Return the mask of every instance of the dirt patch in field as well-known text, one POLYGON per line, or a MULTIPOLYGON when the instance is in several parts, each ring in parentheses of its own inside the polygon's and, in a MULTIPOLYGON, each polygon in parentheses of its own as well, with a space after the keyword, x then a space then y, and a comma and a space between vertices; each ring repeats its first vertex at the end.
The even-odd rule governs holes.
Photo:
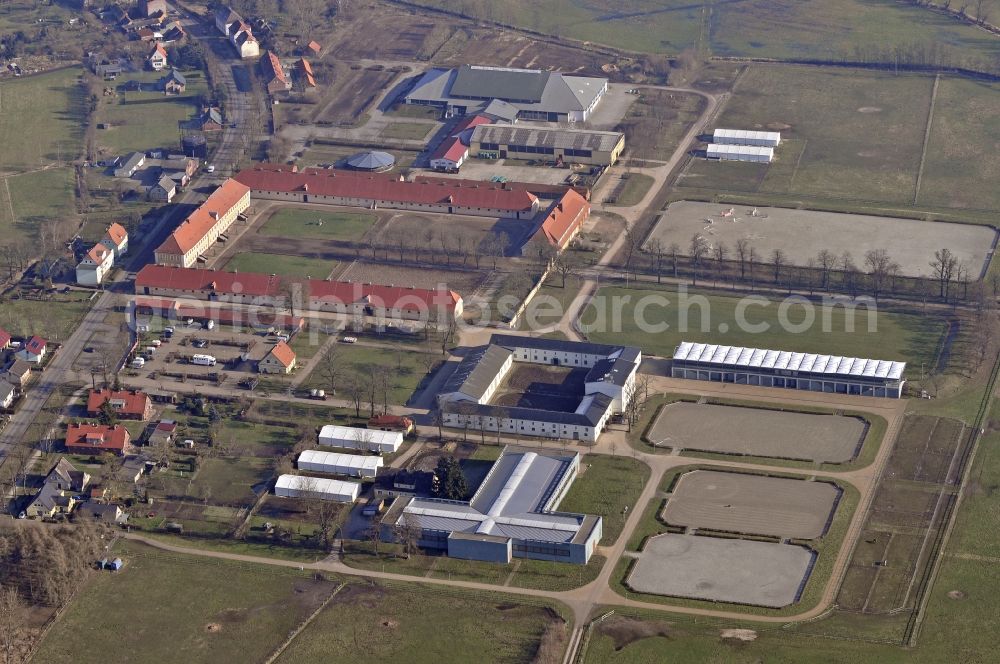
POLYGON ((948 597, 953 600, 961 600, 965 599, 968 595, 964 592, 959 590, 952 590, 947 593, 948 597))
POLYGON ((792 125, 786 123, 780 122, 772 122, 765 125, 768 130, 775 131, 783 131, 791 129, 792 125))
POLYGON ((874 113, 882 112, 882 108, 878 107, 861 107, 857 109, 859 113, 869 114, 874 113))
POLYGON ((221 632, 222 628, 221 624, 212 622, 214 623, 208 623, 205 627, 205 631, 209 633, 216 633, 221 632))
POLYGON ((755 630, 745 629, 722 629, 719 636, 724 640, 730 641, 747 642, 751 642, 757 639, 757 633, 755 630))
POLYGON ((390 619, 385 619, 380 621, 380 625, 388 629, 396 629, 399 625, 398 621, 390 619))
POLYGON ((673 628, 669 623, 662 621, 642 621, 624 617, 613 616, 601 623, 598 629, 599 633, 612 639, 615 651, 620 651, 630 644, 643 639, 654 637, 672 638, 674 632, 673 628))

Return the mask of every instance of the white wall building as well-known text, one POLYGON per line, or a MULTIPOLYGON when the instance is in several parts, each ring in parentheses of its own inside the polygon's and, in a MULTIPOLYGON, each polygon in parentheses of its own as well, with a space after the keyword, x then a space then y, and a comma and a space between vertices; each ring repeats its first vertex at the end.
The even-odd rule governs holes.
POLYGON ((746 130, 715 128, 713 135, 713 144, 719 144, 767 147, 777 147, 781 141, 781 132, 746 130))
POLYGON ((278 478, 275 488, 275 495, 282 497, 305 498, 328 500, 335 502, 352 503, 356 501, 361 488, 359 483, 322 478, 284 474, 278 478))
POLYGON ((718 144, 708 144, 706 154, 709 159, 730 160, 737 161, 761 163, 769 163, 773 160, 774 149, 770 147, 718 144))
POLYGON ((323 446, 347 449, 356 449, 383 454, 390 454, 396 452, 402 444, 404 436, 401 432, 387 431, 335 425, 325 425, 321 430, 318 437, 318 443, 323 446))
POLYGON ((374 478, 379 468, 383 468, 383 459, 379 456, 367 456, 338 453, 319 450, 304 450, 298 458, 298 466, 300 470, 365 478, 374 478))

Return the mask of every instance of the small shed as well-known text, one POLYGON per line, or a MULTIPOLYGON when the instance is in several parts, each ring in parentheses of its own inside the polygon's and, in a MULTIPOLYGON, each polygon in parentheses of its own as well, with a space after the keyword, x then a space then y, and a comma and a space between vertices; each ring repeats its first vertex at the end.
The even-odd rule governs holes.
POLYGON ((113 560, 106 564, 106 568, 112 571, 119 571, 123 566, 123 562, 121 558, 116 557, 113 560))

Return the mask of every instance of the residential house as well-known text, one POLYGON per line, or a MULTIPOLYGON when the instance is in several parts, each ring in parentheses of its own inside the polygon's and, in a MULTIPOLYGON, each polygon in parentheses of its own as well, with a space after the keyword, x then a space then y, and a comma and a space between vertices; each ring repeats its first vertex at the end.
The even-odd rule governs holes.
POLYGON ((6 369, 0 377, 3 380, 23 390, 30 378, 31 368, 30 363, 22 359, 15 359, 6 369))
POLYGON ((322 49, 321 45, 317 41, 313 40, 308 43, 306 47, 306 51, 310 54, 315 56, 320 54, 322 49))
POLYGON ((153 411, 152 401, 146 393, 136 390, 119 390, 103 389, 97 390, 91 389, 88 396, 87 410, 88 416, 95 417, 99 415, 105 403, 109 403, 111 407, 118 416, 124 419, 149 420, 153 411))
POLYGON ((69 461, 63 458, 58 461, 44 478, 41 490, 32 501, 25 510, 27 517, 50 517, 59 512, 68 513, 75 503, 74 494, 83 491, 91 479, 87 473, 75 469, 69 461))
POLYGON ((264 374, 288 374, 295 368, 297 360, 295 352, 291 348, 285 341, 279 341, 271 350, 267 355, 258 362, 258 372, 264 374))
POLYGON ((146 26, 139 29, 136 33, 139 40, 145 43, 159 42, 163 38, 161 34, 155 31, 149 26, 146 26))
POLYGON ((260 71, 264 82, 264 86, 270 95, 286 92, 291 89, 292 85, 286 74, 278 57, 272 51, 268 51, 260 62, 260 71))
POLYGON ((140 478, 155 466, 155 463, 141 455, 130 455, 124 461, 120 471, 120 475, 123 480, 127 480, 134 484, 138 482, 140 478))
POLYGON ((0 379, 0 408, 6 409, 10 408, 13 403, 17 389, 14 385, 0 379))
POLYGON ((228 37, 231 32, 231 28, 236 24, 242 22, 242 17, 237 13, 227 6, 222 5, 216 11, 214 17, 217 28, 220 32, 228 37))
POLYGON ((132 450, 131 437, 127 429, 120 425, 109 426, 84 423, 80 424, 72 423, 67 426, 65 441, 66 450, 70 453, 76 454, 97 456, 107 452, 122 457, 132 450))
POLYGON ((39 364, 41 363, 47 351, 47 341, 36 335, 26 341, 21 349, 16 353, 16 357, 30 363, 39 364))
POLYGON ((304 58, 300 58, 295 64, 294 69, 297 79, 303 88, 309 89, 317 87, 313 70, 311 65, 308 60, 304 58))
POLYGON ((127 515, 118 504, 110 504, 90 502, 86 502, 79 507, 76 511, 77 518, 88 519, 92 519, 110 525, 119 525, 127 522, 127 515))
POLYGON ((12 337, 11 334, 4 329, 0 327, 0 350, 6 349, 10 346, 12 337))
POLYGON ((157 43, 154 47, 147 59, 147 61, 151 69, 155 71, 160 71, 167 67, 167 53, 162 44, 157 43))
POLYGON ((181 41, 186 38, 186 33, 179 22, 174 22, 163 34, 162 43, 171 43, 181 41))
POLYGON ((164 174, 159 178, 158 182, 149 189, 148 195, 151 200, 170 202, 176 193, 176 182, 169 176, 164 174))
POLYGON ((110 225, 101 241, 102 244, 113 251, 115 255, 115 262, 119 261, 127 252, 129 239, 126 229, 120 223, 115 222, 110 225))
POLYGON ((81 285, 95 287, 101 284, 114 265, 114 252, 99 242, 91 248, 76 267, 76 282, 81 285))
POLYGON ((177 430, 177 424, 172 420, 160 420, 156 425, 149 437, 148 442, 149 446, 155 446, 172 443, 177 430))
POLYGON ((138 169, 142 167, 145 163, 145 154, 142 152, 133 152, 115 169, 113 173, 115 177, 126 178, 132 177, 138 169))
POLYGON ((219 131, 223 129, 223 121, 221 113, 218 108, 210 107, 203 110, 199 121, 201 130, 204 131, 219 131))
POLYGON ((232 35, 231 42, 234 46, 242 59, 259 57, 260 53, 259 43, 253 35, 249 27, 245 24, 241 24, 239 30, 232 35))
POLYGON ((165 94, 170 95, 181 94, 185 92, 186 88, 186 79, 175 67, 170 73, 160 81, 165 94))
POLYGON ((99 486, 92 486, 87 494, 90 502, 104 502, 108 497, 109 490, 105 487, 99 486))

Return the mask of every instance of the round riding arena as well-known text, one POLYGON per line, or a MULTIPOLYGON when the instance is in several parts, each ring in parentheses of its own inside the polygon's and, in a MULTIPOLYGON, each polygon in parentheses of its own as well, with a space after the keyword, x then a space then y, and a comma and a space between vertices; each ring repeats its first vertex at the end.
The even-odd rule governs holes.
POLYGON ((816 553, 802 546, 746 540, 675 534, 662 534, 649 539, 628 576, 627 585, 635 591, 652 594, 780 608, 798 601, 812 568, 816 553))
POLYGON ((859 417, 794 412, 757 408, 686 402, 682 401, 664 405, 645 437, 647 441, 655 446, 719 453, 837 463, 851 461, 860 449, 868 425, 859 417))
POLYGON ((860 266, 866 249, 886 249, 893 261, 899 264, 901 274, 908 276, 928 275, 935 252, 946 246, 970 268, 970 276, 977 279, 984 274, 997 239, 997 232, 986 226, 794 209, 684 201, 670 203, 663 212, 646 241, 645 249, 653 239, 658 239, 664 248, 676 243, 684 249, 690 245, 692 236, 699 234, 711 245, 726 244, 733 259, 738 239, 747 238, 760 256, 769 256, 777 249, 781 249, 791 264, 803 266, 825 249, 838 257, 849 251, 860 266))
POLYGON ((840 495, 840 489, 831 483, 739 473, 701 470, 684 473, 678 480, 662 513, 662 519, 671 525, 747 534, 768 535, 782 538, 811 539, 819 537, 825 532, 840 495))

